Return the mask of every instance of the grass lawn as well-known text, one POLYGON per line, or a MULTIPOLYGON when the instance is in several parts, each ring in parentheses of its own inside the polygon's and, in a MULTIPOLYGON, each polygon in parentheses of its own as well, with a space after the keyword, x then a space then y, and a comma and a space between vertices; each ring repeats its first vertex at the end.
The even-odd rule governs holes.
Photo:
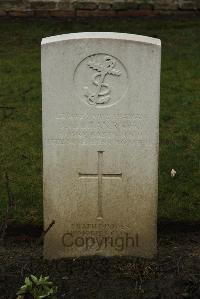
POLYGON ((42 154, 41 125, 41 87, 40 64, 40 42, 42 37, 66 33, 82 31, 114 31, 141 34, 160 38, 162 42, 161 106, 160 117, 160 143, 159 194, 159 220, 190 222, 200 221, 200 86, 200 19, 194 18, 187 19, 169 18, 152 18, 136 19, 93 20, 77 21, 60 21, 53 19, 16 20, 0 19, 0 106, 10 106, 15 108, 12 114, 6 116, 5 110, 0 109, 0 212, 6 208, 7 194, 5 180, 5 172, 8 173, 15 204, 12 217, 13 223, 24 224, 42 224, 42 154), (173 167, 177 172, 176 178, 171 178, 170 172, 173 167))

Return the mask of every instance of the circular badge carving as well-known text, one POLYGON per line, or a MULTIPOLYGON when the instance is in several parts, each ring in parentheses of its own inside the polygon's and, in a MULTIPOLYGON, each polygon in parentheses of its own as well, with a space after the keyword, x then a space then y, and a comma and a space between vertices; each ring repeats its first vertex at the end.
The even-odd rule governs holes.
POLYGON ((98 108, 103 107, 107 107, 111 106, 120 101, 125 94, 127 90, 128 86, 128 74, 126 69, 120 60, 110 55, 106 54, 99 53, 87 57, 79 63, 75 71, 74 76, 74 82, 76 89, 78 95, 80 99, 89 105, 93 105, 98 108))

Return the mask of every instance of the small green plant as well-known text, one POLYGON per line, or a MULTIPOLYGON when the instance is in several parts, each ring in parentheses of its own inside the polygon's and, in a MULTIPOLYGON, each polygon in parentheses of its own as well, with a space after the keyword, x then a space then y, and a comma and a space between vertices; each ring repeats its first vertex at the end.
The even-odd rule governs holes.
POLYGON ((25 282, 24 284, 17 293, 17 299, 41 299, 45 298, 52 299, 57 299, 56 292, 57 294, 57 288, 53 286, 53 283, 49 281, 49 277, 48 276, 46 277, 40 276, 40 278, 35 277, 37 276, 31 275, 30 276, 25 278, 25 282))

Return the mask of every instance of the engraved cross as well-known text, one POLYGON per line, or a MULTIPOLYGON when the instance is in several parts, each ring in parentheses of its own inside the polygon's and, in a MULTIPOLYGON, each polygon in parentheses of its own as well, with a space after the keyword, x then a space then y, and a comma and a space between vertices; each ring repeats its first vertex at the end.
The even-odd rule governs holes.
POLYGON ((102 219, 103 217, 103 210, 102 206, 103 198, 103 186, 102 186, 104 177, 105 178, 116 179, 121 179, 122 177, 122 173, 111 174, 105 173, 103 171, 103 151, 98 151, 98 170, 96 174, 86 173, 79 173, 79 178, 84 178, 82 179, 89 178, 97 178, 98 180, 98 198, 97 207, 98 205, 97 219, 102 219))

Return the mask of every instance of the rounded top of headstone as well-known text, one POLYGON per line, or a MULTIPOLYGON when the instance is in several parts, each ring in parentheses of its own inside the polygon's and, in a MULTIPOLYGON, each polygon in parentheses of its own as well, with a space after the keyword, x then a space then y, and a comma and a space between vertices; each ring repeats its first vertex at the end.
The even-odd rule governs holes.
POLYGON ((151 44, 157 46, 161 46, 161 42, 160 39, 145 36, 132 34, 123 33, 107 32, 82 32, 78 33, 75 33, 65 34, 54 36, 47 37, 42 39, 41 45, 43 45, 60 42, 69 40, 88 39, 106 39, 121 40, 137 42, 147 44, 151 44))

